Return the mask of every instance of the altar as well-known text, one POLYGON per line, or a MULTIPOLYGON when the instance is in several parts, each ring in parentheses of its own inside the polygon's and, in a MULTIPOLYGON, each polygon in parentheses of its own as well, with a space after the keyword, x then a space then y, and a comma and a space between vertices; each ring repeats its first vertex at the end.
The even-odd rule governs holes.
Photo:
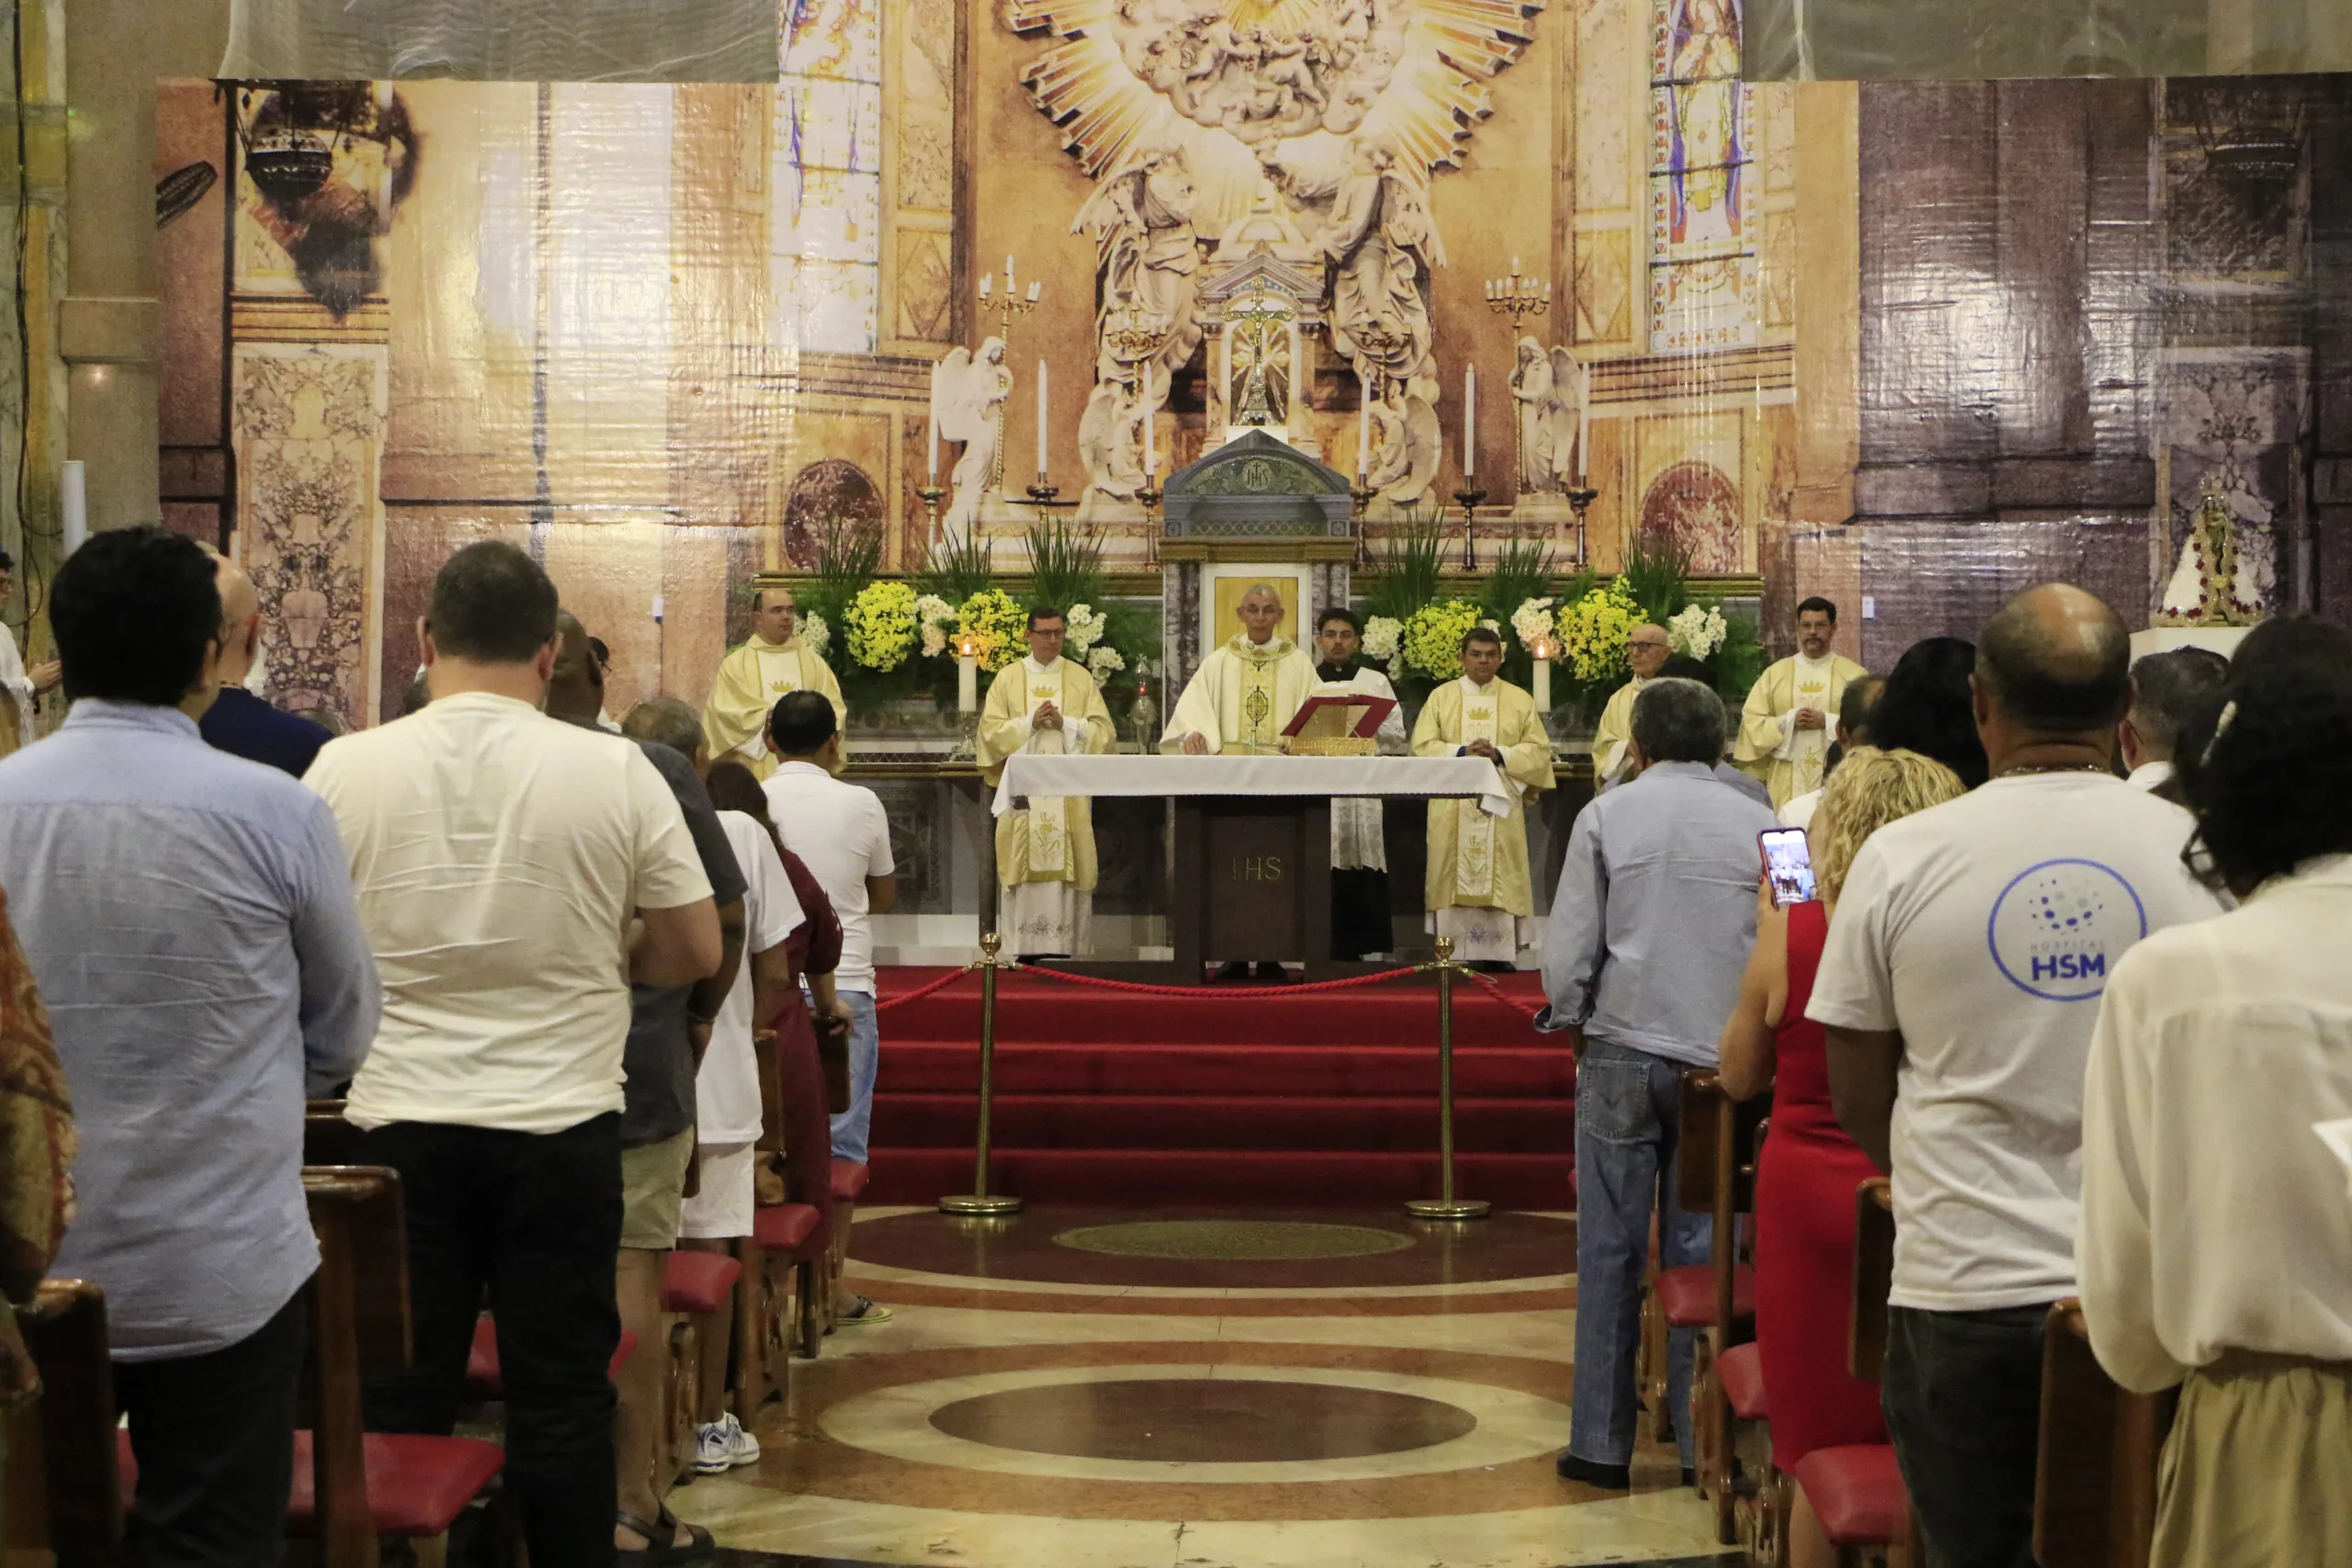
POLYGON ((1426 799, 1476 798, 1489 816, 1509 817, 1511 800, 1498 769, 1475 757, 1073 756, 1023 755, 1009 759, 991 809, 1000 818, 1023 798, 1057 795, 1167 798, 1172 814, 1171 961, 1084 964, 1086 968, 1162 983, 1199 984, 1206 963, 1304 961, 1309 981, 1368 972, 1373 966, 1331 958, 1330 800, 1335 797, 1426 799))

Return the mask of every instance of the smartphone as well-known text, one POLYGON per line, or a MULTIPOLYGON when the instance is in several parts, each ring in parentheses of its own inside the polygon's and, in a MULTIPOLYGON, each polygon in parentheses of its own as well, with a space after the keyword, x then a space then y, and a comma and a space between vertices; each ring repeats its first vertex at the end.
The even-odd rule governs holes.
POLYGON ((1762 831, 1758 836, 1764 875, 1771 889, 1774 905, 1780 908, 1814 900, 1816 896, 1807 835, 1801 828, 1778 828, 1762 831))

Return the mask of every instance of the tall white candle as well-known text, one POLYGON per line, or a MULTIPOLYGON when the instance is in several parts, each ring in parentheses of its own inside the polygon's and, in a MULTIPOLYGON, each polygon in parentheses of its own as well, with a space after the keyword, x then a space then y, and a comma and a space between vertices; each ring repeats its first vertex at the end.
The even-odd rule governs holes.
POLYGON ((1029 285, 1026 294, 1026 301, 1034 305, 1039 301, 1041 294, 1042 283, 1033 280, 1029 285))
POLYGON ((1539 716, 1548 715, 1552 707, 1551 688, 1551 661, 1548 656, 1548 644, 1533 659, 1533 693, 1534 704, 1539 716))
POLYGON ((1014 271, 1014 256, 1008 253, 1004 272, 1008 297, 1012 296, 1015 290, 1014 271))
POLYGON ((62 536, 60 559, 71 556, 88 537, 88 524, 86 489, 86 472, 85 460, 73 459, 63 462, 61 475, 62 536))
POLYGON ((935 485, 939 465, 939 432, 936 417, 928 420, 928 475, 930 482, 935 485))
POLYGON ((1368 477, 1370 450, 1369 442, 1370 414, 1372 397, 1368 378, 1360 373, 1360 412, 1356 475, 1360 481, 1368 477))
POLYGON ((1465 480, 1474 475, 1476 457, 1476 384, 1475 365, 1464 368, 1464 382, 1462 446, 1462 471, 1465 480))
POLYGON ((1041 357, 1037 363, 1036 378, 1036 466, 1041 484, 1048 470, 1048 395, 1046 362, 1041 357))
POLYGON ((967 645, 958 651, 958 714, 969 715, 977 712, 977 657, 967 645))
POLYGON ((1156 453, 1155 426, 1152 393, 1151 362, 1146 359, 1141 366, 1141 434, 1143 449, 1143 465, 1148 485, 1156 478, 1156 453))
POLYGON ((979 287, 979 298, 985 302, 990 296, 993 281, 993 275, 983 275, 979 287))
POLYGON ((1588 365, 1579 369, 1580 392, 1577 465, 1577 481, 1580 487, 1586 485, 1588 480, 1592 389, 1591 367, 1588 365))

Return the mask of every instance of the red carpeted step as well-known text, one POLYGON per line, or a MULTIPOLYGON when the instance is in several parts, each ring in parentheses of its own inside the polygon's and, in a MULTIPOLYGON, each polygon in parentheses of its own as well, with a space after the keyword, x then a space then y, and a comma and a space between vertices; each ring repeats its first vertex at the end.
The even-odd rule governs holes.
MULTIPOLYGON (((992 1190, 1018 1193, 1031 1201, 1164 1207, 1175 1202, 1226 1205, 1348 1206, 1393 1203, 1439 1191, 1436 1155, 1264 1151, 1240 1157, 1225 1151, 1036 1150, 998 1148, 992 1162, 992 1190)), ((1457 1191, 1509 1208, 1566 1210, 1574 1208, 1572 1161, 1566 1156, 1464 1154, 1457 1158, 1457 1191)), ((929 1203, 944 1193, 968 1191, 974 1171, 968 1151, 900 1149, 876 1155, 875 1181, 865 1201, 869 1203, 929 1203)), ((1573 1271, 1573 1257, 1563 1257, 1560 1272, 1573 1271)))
MULTIPOLYGON (((1275 1149, 1420 1153, 1437 1146, 1438 1108, 1433 1092, 1409 1098, 1191 1097, 1000 1093, 995 1100, 993 1135, 1001 1146, 1040 1149, 1217 1150, 1240 1151, 1275 1149)), ((1543 1100, 1457 1099, 1455 1126, 1459 1145, 1490 1153, 1557 1154, 1573 1111, 1568 1105, 1543 1100)), ((932 1147, 969 1149, 977 1133, 977 1100, 970 1092, 958 1095, 892 1095, 877 1098, 872 1137, 877 1145, 895 1150, 932 1147)))
MULTIPOLYGON (((1116 992, 1023 976, 1000 983, 996 1034, 1001 1043, 1061 1043, 1116 1040, 1136 1044, 1179 1044, 1243 1039, 1295 1045, 1343 1046, 1416 1043, 1434 1049, 1438 1026, 1435 987, 1427 980, 1279 996, 1235 995, 1219 987, 1204 987, 1197 1000, 1116 992)), ((976 1041, 978 1017, 978 983, 967 977, 939 992, 882 1011, 879 1027, 885 1040, 976 1041)), ((1527 1013, 1492 998, 1481 988, 1464 981, 1455 988, 1456 1046, 1525 1045, 1541 1042, 1527 1013)), ((914 988, 922 971, 889 971, 882 999, 914 988)), ((1512 995, 1532 1008, 1543 1000, 1530 976, 1504 982, 1512 995)))
MULTIPOLYGON (((1434 1046, 1377 1046, 1345 1054, 1324 1048, 1237 1044, 1139 1047, 1119 1044, 1000 1044, 995 1056, 999 1092, 1008 1094, 1102 1093, 1184 1096, 1222 1094, 1434 1097, 1439 1077, 1434 1046)), ((1575 1064, 1566 1046, 1540 1044, 1526 1048, 1487 1048, 1459 1052, 1456 1060, 1457 1091, 1466 1096, 1571 1100, 1574 1093, 1575 1064)), ((977 1091, 976 1044, 902 1040, 885 1036, 880 1055, 878 1090, 882 1094, 960 1094, 968 1098, 977 1091)))

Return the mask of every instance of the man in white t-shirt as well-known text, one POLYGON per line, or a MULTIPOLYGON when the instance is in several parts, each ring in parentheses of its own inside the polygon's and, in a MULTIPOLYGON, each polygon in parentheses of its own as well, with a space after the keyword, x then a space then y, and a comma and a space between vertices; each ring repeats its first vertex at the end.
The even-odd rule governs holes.
POLYGON ((537 563, 510 545, 485 541, 458 551, 436 576, 422 635, 433 701, 414 716, 327 744, 304 780, 334 810, 386 995, 382 1027, 349 1092, 346 1117, 362 1130, 360 1163, 397 1168, 404 1194, 416 1357, 411 1371, 369 1384, 365 1411, 370 1431, 448 1433, 485 1291, 495 1314, 506 1393, 507 1475, 535 1563, 611 1564, 616 1502, 610 1359, 620 1331, 615 1284, 622 1220, 620 1125, 631 985, 687 986, 719 968, 723 945, 711 888, 672 791, 640 749, 539 712, 557 653, 555 588, 537 563))
POLYGON ((1982 629, 1973 680, 1974 716, 1993 779, 1971 795, 1879 829, 1860 850, 1838 902, 1806 1015, 1826 1026, 1831 1088, 1840 1124, 1894 1179, 1896 1247, 1883 1404, 1911 1498, 1939 1568, 2012 1568, 2030 1562, 2044 1312, 2074 1289, 2086 1062, 2100 995, 2121 955, 2151 931, 2216 915, 2222 907, 2180 862, 2195 825, 2183 809, 2130 786, 2111 773, 2116 728, 2130 698, 2128 632, 2115 613, 2080 588, 2050 583, 2013 597, 1982 629))
MULTIPOLYGON (((780 697, 770 713, 766 744, 780 764, 763 786, 786 848, 800 858, 828 895, 842 929, 842 956, 834 976, 837 998, 850 1016, 851 1103, 831 1124, 831 1156, 838 1162, 865 1164, 878 1055, 872 916, 889 913, 896 905, 895 868, 886 812, 874 791, 833 777, 842 759, 842 739, 834 708, 820 694, 801 691, 780 697)), ((836 1320, 852 1325, 885 1321, 889 1311, 861 1297, 843 1302, 836 1320)), ((836 1235, 847 1234, 849 1204, 835 1203, 836 1235)))

